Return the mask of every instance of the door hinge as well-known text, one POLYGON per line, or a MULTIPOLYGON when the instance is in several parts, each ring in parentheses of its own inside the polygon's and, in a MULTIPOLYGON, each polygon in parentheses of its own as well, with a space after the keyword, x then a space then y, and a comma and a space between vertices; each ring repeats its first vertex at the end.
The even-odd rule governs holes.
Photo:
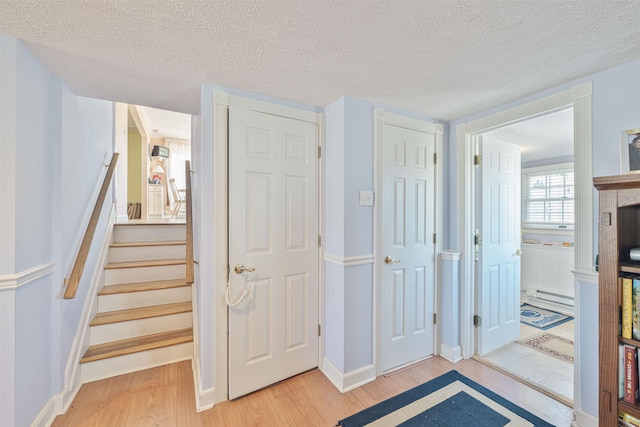
POLYGON ((476 327, 482 326, 482 320, 480 316, 478 315, 474 315, 473 320, 473 326, 476 327))
POLYGON ((478 232, 474 237, 474 245, 480 245, 482 241, 481 235, 478 232))
POLYGON ((318 239, 318 247, 321 247, 322 245, 322 238, 319 234, 318 239))
POLYGON ((436 234, 437 233, 434 233, 433 236, 433 244, 436 244, 436 239, 437 241, 436 234))
POLYGON ((321 326, 322 325, 318 324, 318 337, 322 336, 321 335, 321 326))
POLYGON ((482 163, 482 155, 474 155, 474 165, 481 165, 482 163))
POLYGON ((318 146, 318 158, 321 158, 322 156, 322 147, 320 146, 318 146))
POLYGON ((434 325, 437 324, 437 313, 434 313, 433 316, 433 323, 434 325))
POLYGON ((435 164, 437 164, 437 153, 434 153, 433 158, 434 165, 435 164))

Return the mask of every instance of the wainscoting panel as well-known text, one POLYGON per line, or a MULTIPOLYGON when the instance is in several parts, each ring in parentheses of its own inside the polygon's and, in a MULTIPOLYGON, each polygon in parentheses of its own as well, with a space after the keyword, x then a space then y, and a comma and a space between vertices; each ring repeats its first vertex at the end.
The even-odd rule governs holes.
POLYGON ((572 272, 574 264, 574 247, 567 247, 549 246, 537 244, 522 244, 521 281, 521 289, 526 292, 528 296, 570 305, 574 305, 574 278, 572 272))

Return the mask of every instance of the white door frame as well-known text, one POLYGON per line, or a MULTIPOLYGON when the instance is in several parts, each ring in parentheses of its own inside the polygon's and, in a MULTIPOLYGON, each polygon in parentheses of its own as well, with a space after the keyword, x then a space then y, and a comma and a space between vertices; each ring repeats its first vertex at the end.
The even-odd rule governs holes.
POLYGON ((480 134, 499 127, 531 118, 564 108, 573 107, 574 117, 574 135, 575 211, 575 260, 574 269, 592 269, 595 261, 593 251, 593 205, 592 166, 592 82, 587 82, 567 90, 498 113, 456 126, 457 172, 457 246, 463 254, 460 273, 461 284, 460 331, 462 354, 465 359, 472 357, 476 347, 473 319, 475 307, 475 270, 473 237, 475 230, 475 172, 473 166, 473 157, 475 153, 475 141, 480 134))
MULTIPOLYGON (((440 314, 441 276, 441 270, 439 266, 439 256, 442 251, 443 229, 442 221, 443 217, 443 151, 443 125, 391 113, 379 108, 374 108, 374 192, 375 196, 374 223, 374 268, 373 272, 374 286, 374 315, 375 333, 373 339, 373 361, 376 371, 376 376, 382 375, 382 303, 381 299, 382 291, 382 260, 384 255, 378 252, 382 246, 382 208, 379 195, 382 188, 382 160, 383 128, 386 123, 415 130, 435 133, 435 144, 434 148, 437 161, 435 167, 435 227, 436 239, 434 257, 434 313, 440 314)), ((434 329, 434 356, 440 353, 440 321, 434 329)))
MULTIPOLYGON (((213 92, 213 157, 212 162, 214 171, 213 182, 213 205, 209 211, 213 216, 213 235, 217 236, 213 241, 213 282, 215 334, 213 341, 216 402, 228 400, 228 309, 224 297, 227 280, 228 254, 228 151, 227 147, 228 129, 228 116, 229 106, 306 121, 318 125, 318 142, 321 148, 324 144, 324 114, 269 103, 231 95, 223 92, 213 92)), ((323 248, 320 248, 319 255, 319 323, 324 330, 324 271, 322 262, 323 248)), ((323 187, 322 183, 324 166, 321 162, 318 169, 319 224, 324 224, 322 213, 324 208, 323 187)), ((319 338, 319 346, 318 363, 321 368, 324 340, 319 338)), ((320 225, 319 233, 323 232, 323 226, 320 225)), ((210 261, 200 259, 201 263, 210 261)))

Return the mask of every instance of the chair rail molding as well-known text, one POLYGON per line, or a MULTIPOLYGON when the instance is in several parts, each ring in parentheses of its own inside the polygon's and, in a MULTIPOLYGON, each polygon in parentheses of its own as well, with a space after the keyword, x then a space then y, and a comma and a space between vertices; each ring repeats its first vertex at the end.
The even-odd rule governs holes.
POLYGON ((342 257, 336 256, 328 253, 324 253, 324 260, 330 263, 338 265, 344 267, 349 267, 361 265, 373 264, 375 260, 375 255, 371 254, 349 257, 342 257))
POLYGON ((15 274, 4 275, 0 276, 0 291, 12 289, 15 289, 32 281, 52 273, 54 267, 54 263, 45 263, 47 264, 42 264, 15 274))

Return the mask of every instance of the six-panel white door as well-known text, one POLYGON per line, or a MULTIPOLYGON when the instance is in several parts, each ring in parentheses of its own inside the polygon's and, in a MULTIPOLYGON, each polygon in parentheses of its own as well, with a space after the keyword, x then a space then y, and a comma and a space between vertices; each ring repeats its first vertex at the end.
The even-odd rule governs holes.
POLYGON ((383 130, 382 181, 382 246, 379 251, 379 261, 384 263, 382 270, 382 371, 387 371, 433 354, 434 328, 433 318, 434 310, 434 263, 435 245, 433 241, 435 222, 435 179, 434 156, 435 136, 431 133, 385 124, 383 130))
POLYGON ((481 324, 478 339, 478 354, 484 355, 519 338, 520 330, 520 202, 520 172, 521 168, 520 149, 518 145, 501 141, 484 139, 481 143, 482 160, 480 177, 482 190, 480 260, 479 287, 481 324))
POLYGON ((318 366, 318 181, 318 126, 307 122, 258 112, 231 108, 229 115, 229 228, 230 300, 234 303, 246 288, 249 295, 236 307, 229 307, 229 398, 233 399, 318 366), (250 273, 238 274, 233 270, 238 263, 256 270, 250 273))

